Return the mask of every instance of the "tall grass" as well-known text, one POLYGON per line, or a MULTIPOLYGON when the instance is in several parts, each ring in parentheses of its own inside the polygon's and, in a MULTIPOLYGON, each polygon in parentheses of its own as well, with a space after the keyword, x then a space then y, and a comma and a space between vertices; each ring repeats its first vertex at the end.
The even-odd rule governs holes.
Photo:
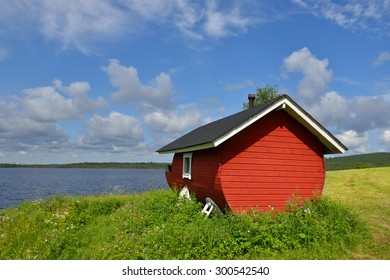
POLYGON ((328 199, 317 199, 313 201, 296 199, 290 202, 287 211, 253 212, 242 214, 227 213, 224 217, 213 216, 206 219, 201 213, 202 205, 193 198, 189 201, 179 199, 177 194, 169 190, 158 190, 141 194, 125 195, 108 195, 93 197, 59 197, 49 200, 25 203, 18 207, 0 211, 0 259, 348 259, 356 246, 369 237, 365 226, 347 209, 328 199))

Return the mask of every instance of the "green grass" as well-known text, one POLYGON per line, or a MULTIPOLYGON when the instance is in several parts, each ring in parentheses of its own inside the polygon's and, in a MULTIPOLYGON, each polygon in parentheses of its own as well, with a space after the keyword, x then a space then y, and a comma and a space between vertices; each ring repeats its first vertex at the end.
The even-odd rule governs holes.
POLYGON ((0 212, 0 259, 348 259, 356 256, 355 250, 369 238, 366 228, 351 211, 327 198, 311 201, 302 201, 298 198, 290 203, 288 211, 282 212, 257 212, 235 215, 228 213, 223 217, 216 216, 206 219, 200 212, 203 206, 199 203, 179 200, 177 194, 169 190, 159 190, 140 194, 118 195, 108 195, 93 197, 59 197, 49 200, 25 203, 16 208, 8 209, 0 212))
POLYGON ((203 206, 193 199, 192 202, 179 200, 178 195, 170 190, 151 191, 141 194, 130 194, 77 197, 64 197, 58 196, 53 199, 24 203, 17 207, 0 211, 0 259, 390 259, 390 168, 376 168, 327 172, 326 183, 322 197, 311 202, 295 198, 285 212, 258 212, 239 214, 228 213, 223 217, 216 216, 206 219, 200 212, 203 206))
POLYGON ((390 259, 390 167, 361 169, 337 171, 327 172, 326 182, 323 195, 347 207, 358 216, 360 220, 364 221, 372 234, 372 238, 360 246, 353 254, 352 258, 363 259, 390 259))

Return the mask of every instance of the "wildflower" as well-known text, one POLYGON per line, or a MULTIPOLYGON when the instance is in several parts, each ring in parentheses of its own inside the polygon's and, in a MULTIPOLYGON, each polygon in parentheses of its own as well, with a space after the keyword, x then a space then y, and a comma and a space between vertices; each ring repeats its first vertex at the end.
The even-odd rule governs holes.
POLYGON ((304 208, 304 212, 308 214, 310 214, 311 210, 310 212, 310 208, 306 208, 305 210, 304 208))

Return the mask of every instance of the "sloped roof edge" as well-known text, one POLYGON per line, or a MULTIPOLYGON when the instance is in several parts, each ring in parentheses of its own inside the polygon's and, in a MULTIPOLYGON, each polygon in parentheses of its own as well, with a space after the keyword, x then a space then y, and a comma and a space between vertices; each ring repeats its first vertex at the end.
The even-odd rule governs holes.
POLYGON ((327 148, 329 154, 343 153, 348 150, 342 143, 319 123, 309 114, 304 110, 287 95, 283 95, 268 102, 229 116, 197 128, 156 151, 161 154, 193 151, 216 147, 268 114, 275 110, 284 110, 303 125, 318 138, 321 143, 327 148))

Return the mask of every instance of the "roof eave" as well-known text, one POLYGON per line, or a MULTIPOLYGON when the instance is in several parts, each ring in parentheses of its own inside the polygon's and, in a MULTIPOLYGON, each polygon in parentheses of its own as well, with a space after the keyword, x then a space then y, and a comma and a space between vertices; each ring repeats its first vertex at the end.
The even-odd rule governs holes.
POLYGON ((206 143, 198 145, 181 148, 177 149, 167 150, 160 150, 156 152, 159 154, 163 154, 178 153, 193 152, 191 151, 203 150, 211 148, 214 148, 215 146, 213 142, 208 142, 210 143, 206 143))

